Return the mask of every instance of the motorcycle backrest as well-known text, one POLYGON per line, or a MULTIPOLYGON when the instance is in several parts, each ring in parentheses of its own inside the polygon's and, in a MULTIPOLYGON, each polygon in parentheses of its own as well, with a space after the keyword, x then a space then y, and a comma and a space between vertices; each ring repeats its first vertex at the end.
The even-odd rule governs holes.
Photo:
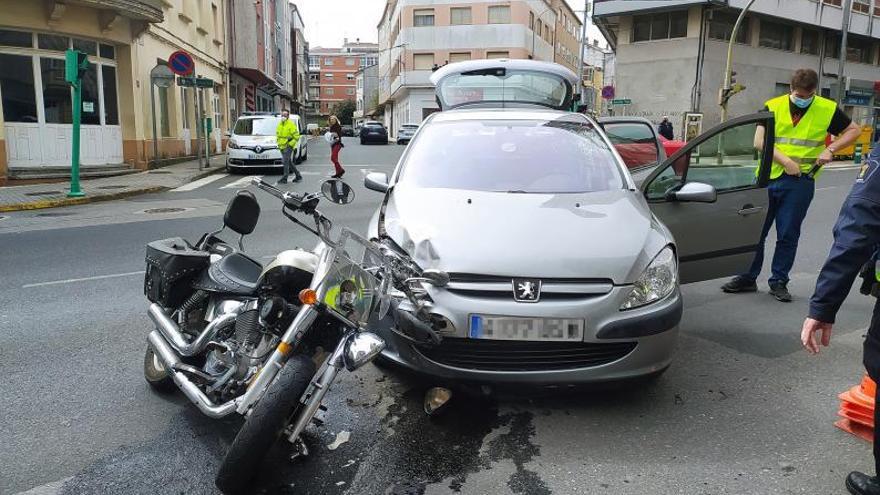
POLYGON ((260 212, 260 206, 254 194, 247 190, 243 190, 238 192, 234 198, 229 203, 224 216, 224 225, 243 236, 252 233, 258 223, 260 212))

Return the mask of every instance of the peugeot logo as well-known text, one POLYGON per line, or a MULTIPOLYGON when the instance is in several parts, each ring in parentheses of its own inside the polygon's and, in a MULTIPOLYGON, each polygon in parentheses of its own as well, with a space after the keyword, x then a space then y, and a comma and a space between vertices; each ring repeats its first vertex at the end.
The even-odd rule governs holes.
POLYGON ((517 302, 531 303, 538 302, 540 298, 541 286, 541 281, 537 279, 512 279, 514 300, 517 302))
POLYGON ((254 149, 254 150, 257 154, 261 153, 263 149, 262 148, 261 146, 257 145, 254 149))

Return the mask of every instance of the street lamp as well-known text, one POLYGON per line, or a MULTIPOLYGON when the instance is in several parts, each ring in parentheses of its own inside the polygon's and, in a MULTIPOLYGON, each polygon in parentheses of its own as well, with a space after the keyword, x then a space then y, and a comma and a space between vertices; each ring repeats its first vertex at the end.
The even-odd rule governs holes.
POLYGON ((743 8, 735 23, 729 39, 726 66, 724 76, 723 87, 719 96, 719 103, 722 108, 721 119, 722 124, 727 118, 727 106, 730 97, 746 88, 739 83, 736 88, 731 88, 732 70, 732 58, 734 42, 740 26, 747 12, 756 0, 750 0, 748 4, 743 8))
MULTIPOLYGON (((532 57, 535 58, 535 24, 532 27, 533 36, 532 37, 532 50, 531 48, 532 57)), ((536 23, 541 21, 542 16, 549 11, 552 10, 552 7, 546 7, 536 19, 536 23)), ((555 31, 555 26, 554 29, 555 31)))

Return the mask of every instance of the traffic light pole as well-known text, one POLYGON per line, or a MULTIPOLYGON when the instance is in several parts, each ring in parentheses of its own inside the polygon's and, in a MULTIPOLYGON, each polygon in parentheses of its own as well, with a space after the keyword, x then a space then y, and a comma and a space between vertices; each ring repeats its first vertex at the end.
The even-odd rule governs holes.
POLYGON ((84 195, 80 187, 80 135, 82 104, 82 80, 73 83, 74 94, 73 98, 72 127, 72 136, 71 177, 70 190, 67 197, 83 197, 84 195))
POLYGON ((747 12, 756 0, 751 0, 743 9, 738 17, 731 33, 728 48, 726 66, 724 76, 724 80, 720 101, 722 109, 721 114, 721 123, 726 122, 728 114, 728 102, 731 95, 732 64, 733 48, 739 28, 747 12))

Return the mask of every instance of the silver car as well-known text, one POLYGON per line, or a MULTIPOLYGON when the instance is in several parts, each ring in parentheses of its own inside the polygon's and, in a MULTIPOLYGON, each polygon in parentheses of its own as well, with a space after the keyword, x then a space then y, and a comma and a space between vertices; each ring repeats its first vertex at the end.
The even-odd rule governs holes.
MULTIPOLYGON (((423 267, 441 270, 451 275, 446 287, 425 286, 433 302, 430 313, 444 338, 440 346, 419 346, 389 329, 382 335, 388 343, 383 359, 442 380, 560 385, 625 379, 663 373, 673 358, 683 305, 678 284, 722 277, 745 271, 756 249, 768 204, 766 187, 772 155, 757 152, 754 140, 756 126, 774 129, 771 113, 761 113, 734 119, 691 140, 685 147, 666 160, 650 121, 617 117, 604 124, 570 111, 576 75, 559 65, 527 60, 483 60, 449 64, 431 76, 443 111, 428 116, 391 175, 371 173, 364 185, 386 195, 371 223, 369 235, 389 238, 423 267)), ((766 133, 763 149, 772 149, 772 133, 766 133)))
POLYGON ((408 144, 418 129, 420 125, 409 123, 401 124, 397 137, 396 142, 399 144, 408 144))

